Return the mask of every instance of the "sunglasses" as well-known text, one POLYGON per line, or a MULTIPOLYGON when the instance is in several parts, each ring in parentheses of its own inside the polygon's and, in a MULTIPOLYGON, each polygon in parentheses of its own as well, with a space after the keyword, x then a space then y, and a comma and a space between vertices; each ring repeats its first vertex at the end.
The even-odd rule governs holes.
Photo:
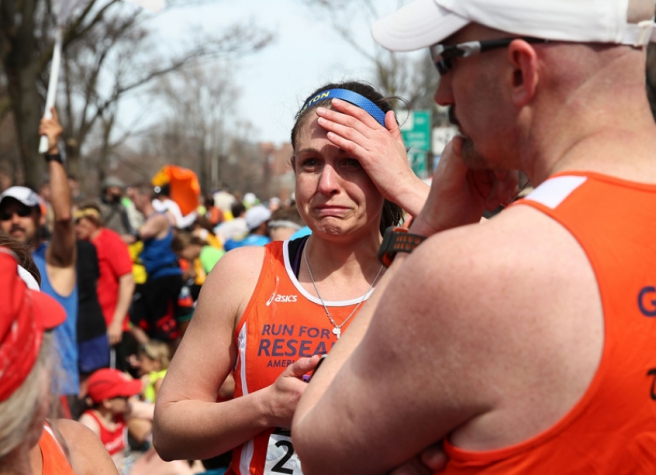
POLYGON ((17 214, 19 217, 24 218, 30 216, 32 212, 32 209, 27 207, 21 207, 14 211, 0 211, 0 221, 7 221, 12 219, 14 214, 17 214))
POLYGON ((530 43, 549 43, 549 40, 527 37, 510 38, 482 41, 474 41, 451 45, 436 44, 429 47, 431 57, 441 77, 453 68, 452 60, 455 58, 467 57, 495 49, 506 47, 515 40, 520 39, 530 43))

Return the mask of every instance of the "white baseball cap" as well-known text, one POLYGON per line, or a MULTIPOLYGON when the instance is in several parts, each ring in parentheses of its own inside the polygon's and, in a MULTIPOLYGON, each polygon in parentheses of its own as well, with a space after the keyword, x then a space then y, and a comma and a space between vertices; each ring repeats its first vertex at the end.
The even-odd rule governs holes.
POLYGON ((439 43, 471 22, 517 35, 560 41, 610 43, 640 46, 656 41, 653 18, 654 14, 654 0, 416 0, 377 22, 372 26, 372 37, 382 46, 393 51, 412 51, 439 43))
POLYGON ((267 208, 262 205, 255 205, 246 212, 245 216, 245 220, 250 232, 257 228, 263 223, 267 221, 271 218, 271 211, 267 208))
POLYGON ((40 200, 38 194, 29 188, 22 186, 12 186, 3 192, 0 196, 0 204, 6 198, 12 198, 20 202, 24 205, 28 207, 33 207, 40 206, 40 200))

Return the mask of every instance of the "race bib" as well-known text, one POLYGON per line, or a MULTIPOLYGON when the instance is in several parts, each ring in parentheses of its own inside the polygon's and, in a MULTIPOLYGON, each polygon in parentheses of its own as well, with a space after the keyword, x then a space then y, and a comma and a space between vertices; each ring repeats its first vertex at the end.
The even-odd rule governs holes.
POLYGON ((276 428, 274 432, 269 439, 266 457, 266 462, 264 471, 264 475, 275 475, 279 474, 294 475, 303 475, 301 469, 300 461, 294 450, 292 443, 291 434, 289 430, 276 428))

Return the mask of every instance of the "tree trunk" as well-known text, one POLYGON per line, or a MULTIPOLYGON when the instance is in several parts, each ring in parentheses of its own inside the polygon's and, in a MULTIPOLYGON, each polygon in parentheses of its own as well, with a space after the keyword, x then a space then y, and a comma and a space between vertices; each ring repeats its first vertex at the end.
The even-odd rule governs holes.
POLYGON ((114 125, 115 115, 113 115, 107 120, 103 120, 102 125, 102 142, 97 163, 98 175, 98 183, 101 183, 109 174, 109 158, 111 150, 110 137, 114 125))
POLYGON ((26 0, 21 3, 7 2, 8 9, 1 12, 2 22, 0 29, 13 32, 16 34, 5 36, 2 40, 7 42, 8 46, 3 64, 8 82, 8 92, 11 102, 19 148, 24 170, 25 183, 35 187, 44 179, 45 167, 44 162, 38 152, 38 146, 39 140, 38 129, 39 122, 42 115, 42 101, 37 89, 37 82, 40 72, 36 44, 34 18, 34 13, 36 6, 36 0, 26 0), (21 10, 11 12, 10 3, 14 6, 19 5, 21 10), (9 28, 8 22, 18 21, 9 28), (6 14, 12 14, 10 19, 6 14))
POLYGON ((76 178, 80 184, 81 187, 83 187, 84 181, 84 177, 82 176, 80 164, 80 148, 78 142, 74 139, 70 139, 65 142, 65 144, 67 165, 66 166, 68 173, 76 178))

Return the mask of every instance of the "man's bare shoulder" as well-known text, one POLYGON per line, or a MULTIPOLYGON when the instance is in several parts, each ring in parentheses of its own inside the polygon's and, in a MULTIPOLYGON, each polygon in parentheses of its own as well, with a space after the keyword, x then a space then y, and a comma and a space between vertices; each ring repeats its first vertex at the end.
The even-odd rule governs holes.
POLYGON ((404 354, 404 334, 413 335, 406 343, 412 349, 411 356, 402 356, 439 378, 424 383, 430 394, 438 394, 448 386, 458 401, 481 412, 451 436, 461 447, 483 449, 497 448, 524 440, 553 424, 577 401, 594 375, 603 345, 603 320, 594 274, 583 250, 567 230, 547 216, 527 206, 516 206, 487 222, 443 232, 427 240, 413 252, 401 267, 392 282, 397 288, 383 296, 380 306, 387 310, 371 323, 375 330, 372 345, 380 345, 392 338, 400 344, 399 352, 404 354), (533 394, 548 393, 554 395, 537 410, 531 403, 533 394), (409 328, 421 328, 420 332, 405 332, 409 328), (576 362, 559 366, 555 361, 576 362), (509 404, 513 405, 512 411, 503 411, 509 404))
POLYGON ((482 223, 458 228, 434 235, 418 248, 409 261, 413 266, 448 275, 445 284, 482 286, 490 291, 504 291, 513 293, 513 289, 521 290, 520 280, 537 284, 549 280, 553 282, 558 275, 571 275, 570 269, 583 260, 587 264, 585 255, 575 239, 564 227, 546 215, 528 206, 516 206, 504 211, 494 218, 482 223))
POLYGON ((115 475, 117 472, 115 465, 99 438, 93 431, 84 425, 76 421, 65 419, 59 419, 54 421, 52 426, 54 431, 63 438, 69 454, 71 465, 76 475, 115 475))
POLYGON ((169 220, 166 215, 165 213, 158 212, 153 214, 147 219, 146 223, 150 223, 151 225, 155 225, 159 227, 168 227, 170 224, 169 220))
POLYGON ((433 309, 444 306, 444 311, 431 312, 434 318, 446 318, 449 325, 479 325, 487 331, 508 332, 510 327, 517 329, 517 322, 527 322, 533 318, 544 317, 557 326, 558 322, 552 315, 567 316, 577 309, 587 311, 599 308, 597 287, 592 268, 585 253, 576 240, 563 226, 544 214, 527 206, 516 206, 506 210, 487 222, 455 229, 435 235, 418 247, 402 266, 407 276, 416 282, 408 288, 409 296, 418 301, 430 298, 433 309), (493 317, 496 325, 488 324, 493 317))

